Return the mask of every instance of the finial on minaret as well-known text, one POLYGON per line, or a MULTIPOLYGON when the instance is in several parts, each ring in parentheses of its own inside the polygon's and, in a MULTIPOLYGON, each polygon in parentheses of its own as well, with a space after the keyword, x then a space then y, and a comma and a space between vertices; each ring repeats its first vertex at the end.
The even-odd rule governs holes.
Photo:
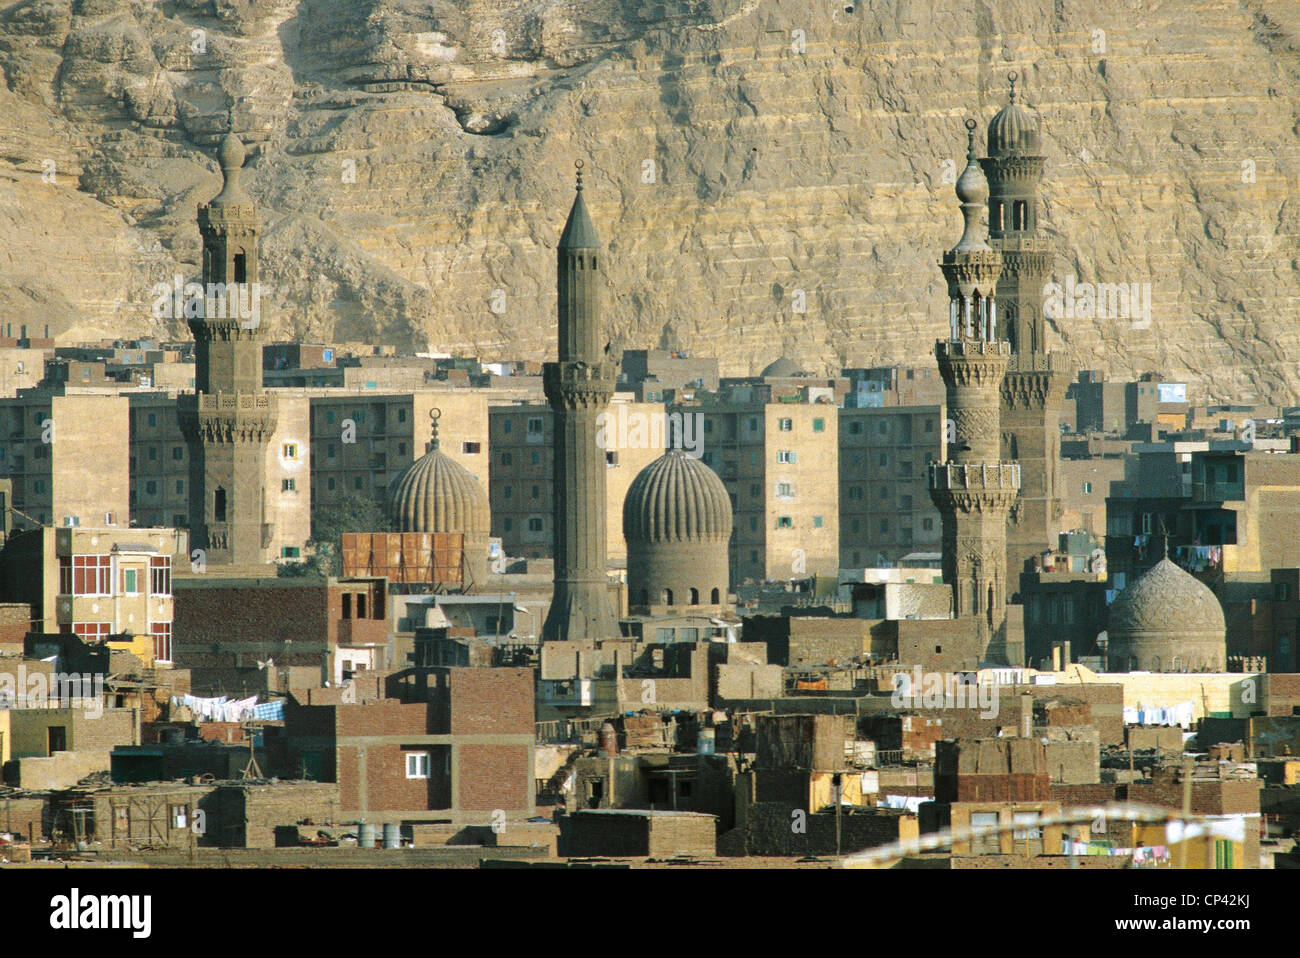
POLYGON ((576 191, 580 193, 583 189, 583 173, 584 161, 580 159, 575 160, 576 180, 576 191))
POLYGON ((1015 87, 1018 77, 1018 73, 1015 71, 1011 71, 1007 76, 1010 85, 1009 102, 1014 103, 1016 98, 1016 91, 1015 87))
POLYGON ((431 422, 431 439, 427 446, 427 451, 433 451, 439 449, 438 428, 438 422, 441 416, 441 410, 436 407, 430 409, 429 415, 431 422))
POLYGON ((250 204, 252 201, 244 191, 240 182, 240 174, 246 158, 246 151, 243 143, 234 130, 234 109, 233 104, 228 110, 228 131, 221 141, 218 152, 218 160, 222 170, 224 181, 222 189, 212 202, 222 204, 250 204))
POLYGON ((982 204, 988 199, 988 184, 979 164, 975 142, 977 122, 968 118, 965 122, 968 135, 967 165, 957 181, 955 191, 961 206, 964 219, 964 232, 954 251, 959 252, 977 248, 987 248, 980 230, 980 216, 982 204))

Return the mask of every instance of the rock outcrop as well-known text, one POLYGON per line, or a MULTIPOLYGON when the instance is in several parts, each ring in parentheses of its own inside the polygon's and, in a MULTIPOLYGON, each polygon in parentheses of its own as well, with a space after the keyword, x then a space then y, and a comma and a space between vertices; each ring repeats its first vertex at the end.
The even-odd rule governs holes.
POLYGON ((272 337, 371 341, 495 356, 542 358, 554 352, 554 248, 572 187, 573 159, 587 159, 588 202, 608 246, 606 309, 616 345, 667 343, 721 356, 725 373, 752 373, 783 352, 810 368, 927 361, 944 324, 944 291, 936 260, 961 229, 951 191, 967 115, 986 122, 1005 100, 1007 71, 1021 72, 1023 98, 1042 118, 1046 160, 1044 221, 1061 248, 1054 275, 1089 282, 1151 284, 1151 318, 1058 319, 1049 338, 1076 363, 1124 374, 1154 369, 1198 386, 1200 396, 1293 402, 1300 386, 1300 205, 1300 9, 1290 0, 1174 0, 1148 5, 1125 0, 981 0, 837 0, 829 5, 779 0, 252 0, 25 0, 0 7, 0 325, 26 323, 74 336, 184 333, 150 314, 152 285, 199 271, 195 207, 219 188, 213 145, 231 123, 251 146, 252 185, 268 223, 263 261, 272 337))

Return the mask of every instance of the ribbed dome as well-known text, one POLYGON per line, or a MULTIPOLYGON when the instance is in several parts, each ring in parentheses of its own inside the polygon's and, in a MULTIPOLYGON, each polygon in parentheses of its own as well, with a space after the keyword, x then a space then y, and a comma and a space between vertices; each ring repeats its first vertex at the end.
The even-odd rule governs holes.
POLYGON ((996 114, 988 126, 987 145, 989 157, 999 158, 1011 155, 1036 156, 1040 154, 1041 144, 1038 119, 1016 102, 1013 82, 1009 103, 996 114))
POLYGON ((790 357, 782 356, 763 369, 760 376, 764 378, 769 377, 794 377, 803 375, 803 370, 790 357))
POLYGON ((1165 558, 1139 577, 1113 601, 1109 611, 1109 630, 1113 632, 1136 632, 1181 634, 1205 632, 1225 633, 1225 617, 1219 601, 1210 588, 1169 560, 1165 558))
POLYGON ((455 533, 488 535, 490 531, 490 510, 487 496, 481 482, 463 466, 448 457, 434 446, 393 481, 388 491, 388 512, 397 529, 404 532, 455 533))
POLYGON ((682 449, 672 450, 648 465, 634 478, 625 498, 623 517, 624 536, 630 542, 653 542, 706 540, 723 541, 729 538, 732 530, 732 510, 729 496, 723 483, 714 471, 700 460, 687 455, 682 449))

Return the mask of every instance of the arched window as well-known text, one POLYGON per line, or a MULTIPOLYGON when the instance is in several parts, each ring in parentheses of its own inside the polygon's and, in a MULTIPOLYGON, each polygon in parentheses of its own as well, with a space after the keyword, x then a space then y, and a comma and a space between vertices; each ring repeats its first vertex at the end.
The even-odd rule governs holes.
POLYGON ((991 216, 991 230, 1000 232, 1003 228, 1003 203, 1000 201, 995 201, 992 207, 991 216))
POLYGON ((689 591, 689 604, 694 606, 699 604, 699 592, 698 588, 692 587, 689 591))
POLYGON ((716 587, 712 589, 711 596, 711 604, 716 605, 720 604, 720 590, 716 587))
POLYGON ((214 491, 214 519, 217 523, 226 521, 227 505, 227 497, 225 489, 220 487, 214 491))
POLYGON ((671 606, 674 604, 673 597, 673 593, 671 589, 664 589, 662 594, 663 598, 663 604, 667 606, 671 606))
POLYGON ((1027 203, 1023 200, 1018 200, 1014 202, 1013 211, 1013 224, 1015 230, 1023 230, 1027 228, 1027 203))

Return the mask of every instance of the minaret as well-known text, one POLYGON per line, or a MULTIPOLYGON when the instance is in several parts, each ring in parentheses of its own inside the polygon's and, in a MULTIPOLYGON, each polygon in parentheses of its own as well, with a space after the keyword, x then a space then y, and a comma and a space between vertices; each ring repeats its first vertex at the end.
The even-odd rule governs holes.
POLYGON ((190 523, 192 548, 203 549, 206 565, 252 568, 263 565, 272 530, 265 517, 264 492, 266 449, 277 422, 274 402, 262 389, 262 358, 258 242, 261 223, 258 207, 239 183, 246 150, 232 131, 223 138, 218 154, 225 182, 219 194, 197 212, 203 247, 203 296, 201 310, 197 301, 186 307, 187 322, 196 342, 196 394, 182 397, 179 413, 190 456, 190 523))
POLYGON ((1038 119, 1017 102, 1016 72, 1009 74, 1009 102, 990 122, 987 138, 988 156, 980 161, 989 183, 990 246, 1002 253, 1003 270, 997 284, 997 299, 1012 352, 1001 390, 1003 457, 1021 462, 1024 483, 1008 527, 1008 598, 1018 593, 1020 575, 1033 557, 1056 547, 1063 505, 1058 471, 1061 409, 1070 375, 1060 357, 1046 352, 1046 327, 1042 308, 1053 257, 1052 246, 1038 228, 1038 198, 1044 163, 1038 119))
POLYGON ((976 158, 974 120, 968 120, 968 162, 955 187, 964 219, 964 231, 957 245, 944 255, 941 266, 949 292, 949 337, 936 343, 935 353, 946 388, 948 447, 946 461, 931 464, 929 474, 931 496, 942 516, 943 578, 953 588, 956 617, 978 620, 982 660, 1005 661, 1006 573, 1006 521, 1020 485, 1020 465, 1000 458, 999 392, 1010 354, 1010 345, 1001 339, 995 287, 1002 267, 1001 255, 989 246, 980 223, 982 205, 989 190, 976 158))
POLYGON ((600 316, 600 271, 603 254, 583 198, 582 163, 578 161, 576 196, 559 243, 557 271, 558 303, 558 361, 544 364, 544 390, 554 415, 554 594, 542 631, 542 641, 617 638, 619 631, 610 598, 606 571, 607 555, 605 450, 597 443, 598 417, 607 407, 615 389, 615 373, 604 354, 600 316))

